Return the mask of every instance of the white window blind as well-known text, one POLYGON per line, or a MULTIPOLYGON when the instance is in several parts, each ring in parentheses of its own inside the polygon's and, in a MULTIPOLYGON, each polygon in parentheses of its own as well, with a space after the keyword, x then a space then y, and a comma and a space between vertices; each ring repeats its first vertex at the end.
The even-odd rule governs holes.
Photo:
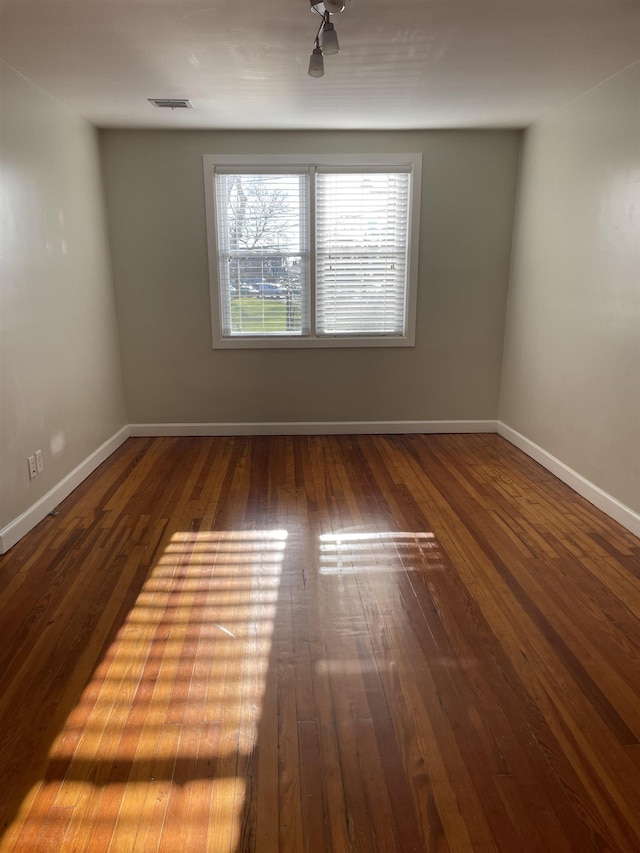
POLYGON ((379 171, 338 172, 318 170, 316 184, 316 331, 319 336, 337 336, 378 335, 399 336, 405 334, 406 316, 410 182, 410 171, 383 172, 379 171))
POLYGON ((215 184, 220 311, 223 336, 300 336, 309 334, 309 316, 308 271, 309 263, 308 230, 309 186, 308 173, 234 172, 219 171, 215 176, 215 184))

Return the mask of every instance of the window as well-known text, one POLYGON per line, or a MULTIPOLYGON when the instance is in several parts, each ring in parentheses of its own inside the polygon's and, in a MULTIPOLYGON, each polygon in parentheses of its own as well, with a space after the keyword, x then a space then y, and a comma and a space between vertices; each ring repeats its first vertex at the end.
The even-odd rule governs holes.
POLYGON ((421 155, 379 156, 381 157, 265 157, 205 156, 204 162, 214 347, 409 346, 414 343, 421 155))

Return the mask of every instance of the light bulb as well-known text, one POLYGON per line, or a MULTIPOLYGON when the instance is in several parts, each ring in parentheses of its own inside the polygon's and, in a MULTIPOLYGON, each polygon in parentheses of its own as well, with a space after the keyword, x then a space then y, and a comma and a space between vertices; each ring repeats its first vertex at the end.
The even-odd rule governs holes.
POLYGON ((339 46, 337 34, 333 24, 328 21, 324 26, 322 34, 322 51, 323 55, 333 55, 339 53, 339 46))
POLYGON ((308 71, 308 75, 315 78, 319 78, 324 76, 324 65, 323 56, 321 48, 317 45, 311 54, 308 71))

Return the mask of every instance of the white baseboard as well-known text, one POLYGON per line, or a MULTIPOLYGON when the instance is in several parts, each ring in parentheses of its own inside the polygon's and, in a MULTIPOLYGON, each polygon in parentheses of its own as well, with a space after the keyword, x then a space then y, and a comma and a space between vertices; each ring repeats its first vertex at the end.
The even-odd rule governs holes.
POLYGON ((635 535, 640 537, 640 515, 597 486, 535 443, 502 422, 498 421, 497 426, 497 432, 548 470, 587 500, 626 528, 635 535))
POLYGON ((498 433, 532 458, 601 510, 640 538, 640 515, 595 485, 535 443, 502 422, 489 420, 450 420, 442 421, 274 422, 262 423, 133 424, 122 428, 98 448, 46 494, 26 511, 0 531, 0 554, 4 554, 65 498, 130 436, 199 436, 384 434, 498 433))
POLYGON ((125 426, 106 441, 66 476, 55 486, 34 504, 0 531, 0 555, 5 553, 35 526, 79 485, 130 436, 129 426, 125 426))
POLYGON ((130 436, 215 436, 274 435, 323 435, 346 434, 425 434, 448 433, 495 433, 497 425, 495 420, 449 420, 445 421, 399 421, 315 422, 215 423, 180 423, 130 424, 130 436))

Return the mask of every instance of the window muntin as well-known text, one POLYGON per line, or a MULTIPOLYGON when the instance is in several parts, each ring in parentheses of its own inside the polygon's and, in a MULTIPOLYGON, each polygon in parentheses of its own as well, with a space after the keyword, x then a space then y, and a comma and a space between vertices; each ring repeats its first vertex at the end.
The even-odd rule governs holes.
POLYGON ((344 156, 309 157, 272 155, 266 158, 217 155, 204 157, 212 305, 213 347, 368 346, 412 346, 414 341, 421 155, 344 156))

